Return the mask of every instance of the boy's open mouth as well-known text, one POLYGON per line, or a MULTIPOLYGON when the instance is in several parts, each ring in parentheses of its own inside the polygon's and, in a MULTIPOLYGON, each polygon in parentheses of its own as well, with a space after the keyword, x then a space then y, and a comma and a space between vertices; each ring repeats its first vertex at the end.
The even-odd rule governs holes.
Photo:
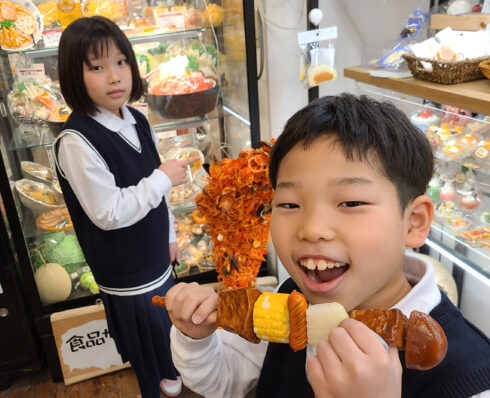
POLYGON ((318 283, 329 282, 337 278, 345 272, 346 272, 349 267, 349 264, 323 260, 324 259, 310 259, 301 259, 300 264, 311 281, 318 283))

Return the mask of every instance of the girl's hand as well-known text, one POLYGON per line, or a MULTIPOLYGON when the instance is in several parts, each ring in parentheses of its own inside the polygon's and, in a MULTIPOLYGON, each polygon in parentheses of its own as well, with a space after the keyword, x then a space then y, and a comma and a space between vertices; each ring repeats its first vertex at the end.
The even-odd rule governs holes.
POLYGON ((177 242, 171 242, 173 243, 169 243, 170 263, 171 263, 176 260, 178 262, 180 262, 180 254, 181 256, 180 250, 178 246, 177 242))
POLYGON ((397 350, 391 347, 387 352, 379 340, 364 324, 352 319, 346 319, 336 328, 331 331, 328 341, 324 340, 317 345, 317 356, 310 357, 307 362, 307 368, 311 385, 316 397, 329 398, 357 397, 370 398, 401 398, 401 383, 402 369, 397 350))
POLYGON ((165 161, 159 166, 159 170, 165 173, 172 183, 172 186, 180 185, 186 182, 188 177, 188 165, 201 159, 197 156, 195 157, 180 160, 174 159, 170 159, 165 161))
POLYGON ((181 332, 190 337, 196 339, 202 339, 212 334, 216 329, 215 321, 216 323, 218 295, 213 288, 201 286, 195 282, 189 283, 179 283, 167 291, 165 298, 165 305, 172 322, 181 332))

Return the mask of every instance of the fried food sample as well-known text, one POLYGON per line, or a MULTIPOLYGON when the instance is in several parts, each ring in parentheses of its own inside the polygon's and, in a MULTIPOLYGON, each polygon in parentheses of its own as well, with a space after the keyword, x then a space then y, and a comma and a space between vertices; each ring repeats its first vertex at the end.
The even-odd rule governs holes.
POLYGON ((255 303, 262 293, 258 290, 254 288, 239 288, 241 289, 231 290, 220 293, 218 303, 216 325, 236 334, 249 341, 256 344, 260 342, 254 331, 253 318, 253 311, 255 303))
POLYGON ((366 309, 364 310, 352 310, 349 314, 350 318, 355 319, 361 322, 377 333, 388 345, 402 350, 405 346, 407 324, 407 319, 400 310, 396 309, 387 310, 375 309, 366 309))

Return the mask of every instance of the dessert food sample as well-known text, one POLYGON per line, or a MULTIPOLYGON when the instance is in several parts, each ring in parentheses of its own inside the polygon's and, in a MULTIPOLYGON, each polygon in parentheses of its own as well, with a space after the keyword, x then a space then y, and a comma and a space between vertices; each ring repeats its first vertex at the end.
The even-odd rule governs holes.
MULTIPOLYGON (((308 307, 305 296, 295 290, 291 294, 262 292, 254 288, 240 288, 219 293, 216 325, 239 335, 252 343, 257 343, 262 340, 278 343, 289 343, 294 351, 305 349, 307 343, 315 345, 328 338, 330 333, 341 321, 350 317, 359 321, 378 334, 388 345, 405 351, 405 364, 408 369, 426 370, 437 366, 445 357, 447 350, 447 339, 440 325, 430 316, 418 311, 412 311, 408 319, 399 309, 380 310, 382 309, 373 309, 353 310, 348 314, 341 304, 335 302, 312 305, 308 307)), ((155 295, 152 300, 154 305, 165 305, 165 299, 155 295)))
POLYGON ((435 112, 428 108, 424 108, 423 110, 412 115, 410 119, 412 123, 423 131, 427 129, 432 125, 436 125, 440 122, 440 118, 435 112))

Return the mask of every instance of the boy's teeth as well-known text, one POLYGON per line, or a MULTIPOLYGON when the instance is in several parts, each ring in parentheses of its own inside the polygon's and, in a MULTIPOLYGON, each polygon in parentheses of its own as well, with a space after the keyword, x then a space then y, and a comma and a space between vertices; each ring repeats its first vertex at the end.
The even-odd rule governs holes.
POLYGON ((301 265, 308 269, 312 271, 316 269, 322 271, 326 269, 331 269, 336 267, 340 267, 345 265, 344 263, 334 262, 327 262, 324 260, 319 260, 317 264, 314 263, 316 262, 312 259, 307 259, 309 260, 305 260, 301 261, 301 265))
POLYGON ((320 260, 318 263, 317 267, 321 272, 321 270, 325 270, 328 266, 328 265, 324 260, 320 260))

